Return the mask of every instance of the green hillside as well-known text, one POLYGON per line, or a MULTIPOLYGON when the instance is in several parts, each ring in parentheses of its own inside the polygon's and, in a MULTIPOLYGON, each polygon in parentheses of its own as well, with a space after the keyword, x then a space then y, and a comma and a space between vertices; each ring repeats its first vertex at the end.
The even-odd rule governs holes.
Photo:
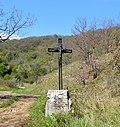
MULTIPOLYGON (((12 87, 11 85, 16 86, 22 85, 24 83, 29 83, 31 84, 37 81, 38 77, 40 77, 46 74, 51 72, 56 69, 57 69, 58 63, 57 64, 58 59, 56 58, 58 58, 57 54, 53 54, 48 53, 48 48, 51 47, 56 47, 58 46, 57 41, 57 37, 55 36, 45 36, 41 37, 32 37, 19 40, 16 40, 8 41, 4 43, 0 43, 0 79, 1 77, 0 84, 2 85, 0 89, 3 89, 4 83, 6 84, 5 87, 9 86, 12 87), (3 86, 2 84, 3 82, 3 86)), ((68 55, 64 55, 64 63, 67 64, 71 62, 71 56, 67 54, 68 55)), ((65 40, 65 42, 64 45, 66 42, 65 40)))
MULTIPOLYGON (((102 56, 98 59, 98 65, 100 69, 99 76, 95 79, 93 79, 93 73, 91 72, 91 68, 83 62, 77 61, 63 67, 63 80, 64 88, 68 87, 70 92, 70 94, 72 101, 72 114, 70 114, 66 116, 55 116, 56 120, 61 118, 62 117, 66 120, 65 125, 67 127, 71 125, 71 127, 75 126, 77 127, 81 126, 92 127, 119 127, 120 123, 120 109, 119 105, 120 99, 120 90, 119 92, 120 84, 120 74, 116 64, 119 64, 120 59, 119 48, 113 53, 109 53, 102 56), (89 77, 87 79, 86 77, 86 83, 84 86, 83 82, 79 82, 77 76, 82 75, 83 70, 87 77, 87 73, 89 73, 89 77), (67 123, 68 118, 74 121, 72 124, 70 120, 69 122, 71 123, 67 123), (81 67, 84 65, 83 69, 81 67), (113 58, 118 57, 115 59, 113 58)), ((35 83, 31 85, 28 84, 24 90, 19 89, 15 91, 18 93, 38 94, 39 95, 46 96, 47 91, 50 89, 58 89, 58 70, 54 70, 54 71, 46 75, 41 78, 35 83)), ((54 125, 53 119, 50 120, 49 118, 43 118, 43 122, 44 121, 48 122, 48 125, 54 125)), ((38 106, 41 106, 40 102, 38 102, 36 102, 35 108, 37 104, 38 103, 39 103, 38 106)), ((40 115, 35 119, 41 119, 40 115)), ((43 124, 42 120, 41 122, 45 127, 47 126, 47 124, 43 124)), ((37 109, 40 110, 44 110, 42 109, 37 109)), ((34 124, 37 126, 37 123, 34 124)), ((42 111, 40 111, 41 113, 42 115, 42 111)), ((42 100, 41 103, 43 103, 42 100)))
POLYGON ((120 125, 120 74, 120 48, 119 27, 113 27, 113 28, 94 31, 90 31, 73 36, 63 37, 64 47, 67 48, 72 48, 73 52, 72 54, 64 54, 63 61, 63 83, 64 89, 68 88, 70 92, 72 103, 71 111, 67 114, 63 115, 62 114, 54 115, 46 118, 44 115, 46 98, 46 94, 49 89, 58 89, 58 57, 56 53, 48 53, 48 47, 57 47, 57 41, 58 37, 54 35, 55 36, 34 37, 18 40, 8 41, 4 43, 0 43, 0 91, 11 91, 15 93, 20 93, 37 95, 41 95, 42 98, 38 99, 31 109, 30 112, 30 118, 33 122, 33 126, 37 127, 39 124, 43 127, 54 127, 58 126, 63 127, 81 127, 119 127, 120 125))

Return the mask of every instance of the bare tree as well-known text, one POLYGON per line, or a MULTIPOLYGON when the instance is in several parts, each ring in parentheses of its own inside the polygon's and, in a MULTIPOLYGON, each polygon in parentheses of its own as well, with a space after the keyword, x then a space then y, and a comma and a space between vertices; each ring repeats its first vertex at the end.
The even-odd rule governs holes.
POLYGON ((9 40, 10 37, 21 30, 21 29, 29 27, 33 25, 35 21, 35 18, 29 16, 31 15, 29 15, 26 17, 23 16, 22 12, 17 11, 19 10, 14 9, 10 12, 8 13, 4 13, 2 9, 0 11, 0 34, 1 32, 0 40, 1 42, 5 42, 5 41, 9 40), (2 35, 6 35, 5 36, 4 39, 2 35))
POLYGON ((78 52, 81 57, 81 59, 88 61, 89 60, 90 52, 89 48, 90 50, 89 45, 90 47, 88 40, 88 34, 87 36, 88 28, 87 19, 85 18, 81 19, 77 19, 76 25, 74 27, 73 32, 75 36, 73 37, 73 41, 74 45, 73 43, 73 49, 74 49, 78 52))
MULTIPOLYGON (((74 27, 73 31, 75 36, 73 36, 73 47, 77 53, 80 57, 79 58, 85 61, 91 69, 91 71, 93 75, 93 79, 97 78, 98 74, 99 76, 100 70, 97 62, 98 56, 102 55, 102 53, 108 53, 115 49, 115 47, 117 48, 119 44, 119 30, 120 32, 119 24, 114 19, 112 20, 103 20, 100 25, 102 25, 98 27, 98 23, 100 23, 94 19, 88 27, 88 25, 87 21, 84 17, 83 19, 78 19, 75 26, 74 27)), ((80 78, 82 77, 80 76, 79 76, 80 78)))
MULTIPOLYGON (((93 74, 93 79, 97 78, 98 74, 96 59, 97 59, 97 52, 96 52, 99 46, 98 42, 99 42, 100 39, 97 33, 97 23, 95 19, 92 22, 88 27, 87 19, 83 18, 84 19, 79 19, 77 20, 77 24, 78 25, 74 26, 74 33, 75 35, 73 39, 73 46, 74 48, 78 53, 80 57, 83 60, 89 65, 92 70, 93 74)), ((85 80, 83 77, 83 76, 79 76, 84 82, 85 80)), ((79 74, 81 75, 81 73, 79 74)))

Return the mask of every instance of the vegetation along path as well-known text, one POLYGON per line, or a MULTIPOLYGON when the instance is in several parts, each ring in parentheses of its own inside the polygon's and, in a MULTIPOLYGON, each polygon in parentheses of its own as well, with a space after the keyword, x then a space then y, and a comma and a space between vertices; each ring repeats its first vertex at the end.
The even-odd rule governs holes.
MULTIPOLYGON (((29 114, 29 108, 31 107, 35 100, 35 98, 39 97, 37 96, 19 95, 19 96, 14 94, 14 96, 20 97, 19 98, 19 99, 9 106, 0 108, 0 127, 21 127, 25 125, 23 125, 26 118, 28 118, 29 114)), ((8 98, 12 96, 13 96, 13 94, 9 95, 11 94, 5 94, 3 95, 4 94, 0 95, 0 101, 2 104, 5 100, 6 102, 8 98), (4 98, 9 97, 6 99, 4 98)))

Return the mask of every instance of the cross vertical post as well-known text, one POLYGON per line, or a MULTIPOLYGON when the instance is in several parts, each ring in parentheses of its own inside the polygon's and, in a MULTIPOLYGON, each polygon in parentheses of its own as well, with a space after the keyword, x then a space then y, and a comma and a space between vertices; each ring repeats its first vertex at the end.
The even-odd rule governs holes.
POLYGON ((63 89, 62 76, 62 39, 60 37, 58 40, 58 45, 59 49, 58 58, 59 72, 59 90, 63 89))

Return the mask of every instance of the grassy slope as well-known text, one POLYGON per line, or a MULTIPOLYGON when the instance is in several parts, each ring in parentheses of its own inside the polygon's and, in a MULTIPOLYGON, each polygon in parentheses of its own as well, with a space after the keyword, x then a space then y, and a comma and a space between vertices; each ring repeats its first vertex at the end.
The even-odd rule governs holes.
MULTIPOLYGON (((25 89, 21 89, 23 90, 19 89, 16 91, 15 89, 15 92, 19 93, 24 92, 28 92, 26 93, 32 94, 45 95, 49 89, 58 89, 58 70, 56 70, 44 76, 39 78, 39 80, 35 83, 31 85, 27 84, 29 85, 26 85, 26 89, 24 90, 25 89)), ((67 86, 72 89, 74 84, 75 84, 75 83, 71 81, 71 77, 70 79, 66 78, 71 75, 70 74, 71 71, 69 71, 73 68, 71 67, 72 63, 71 65, 66 65, 68 66, 63 67, 63 80, 64 88, 68 87, 67 86)))
MULTIPOLYGON (((86 126, 95 127, 100 126, 107 127, 111 126, 112 127, 119 127, 120 123, 120 109, 119 105, 120 100, 119 91, 120 75, 115 67, 113 67, 113 63, 109 64, 110 62, 113 58, 113 54, 107 54, 100 58, 98 62, 99 66, 103 68, 100 69, 102 70, 100 74, 97 79, 92 80, 91 77, 87 81, 86 85, 80 84, 77 83, 75 78, 74 76, 77 72, 78 65, 78 62, 73 63, 69 65, 63 67, 63 72, 64 88, 69 87, 69 89, 73 103, 74 114, 77 119, 78 116, 78 120, 82 116, 84 116, 83 122, 86 126)), ((22 92, 33 94, 38 94, 46 96, 47 91, 50 89, 58 89, 58 71, 56 70, 51 73, 45 76, 40 78, 36 85, 36 83, 35 83, 31 86, 27 86, 25 91, 22 90, 22 92)), ((17 92, 21 92, 19 89, 17 92)), ((78 122, 78 123, 82 120, 76 122, 78 122)))
MULTIPOLYGON (((87 82, 85 86, 81 83, 82 84, 78 84, 76 81, 75 76, 77 72, 78 64, 78 62, 73 63, 69 65, 63 67, 63 78, 64 88, 69 87, 70 95, 71 93, 71 98, 73 103, 72 107, 74 110, 74 117, 78 119, 84 116, 83 123, 84 124, 80 126, 87 125, 85 126, 95 127, 99 126, 100 127, 119 127, 120 125, 120 106, 119 101, 120 103, 119 91, 120 75, 117 71, 113 64, 109 64, 112 59, 113 59, 114 55, 112 54, 108 54, 101 57, 98 62, 99 66, 103 68, 100 74, 97 79, 92 80, 91 77, 87 80, 87 82)), ((58 89, 58 70, 56 70, 52 72, 43 77, 40 77, 40 78, 37 82, 32 85, 27 84, 24 89, 18 89, 14 91, 18 93, 37 94, 46 96, 47 91, 50 89, 58 89)), ((76 122, 73 126, 81 122, 81 120, 76 122)), ((38 107, 41 106, 39 102, 38 107)), ((46 121, 46 117, 44 120, 46 121)))

